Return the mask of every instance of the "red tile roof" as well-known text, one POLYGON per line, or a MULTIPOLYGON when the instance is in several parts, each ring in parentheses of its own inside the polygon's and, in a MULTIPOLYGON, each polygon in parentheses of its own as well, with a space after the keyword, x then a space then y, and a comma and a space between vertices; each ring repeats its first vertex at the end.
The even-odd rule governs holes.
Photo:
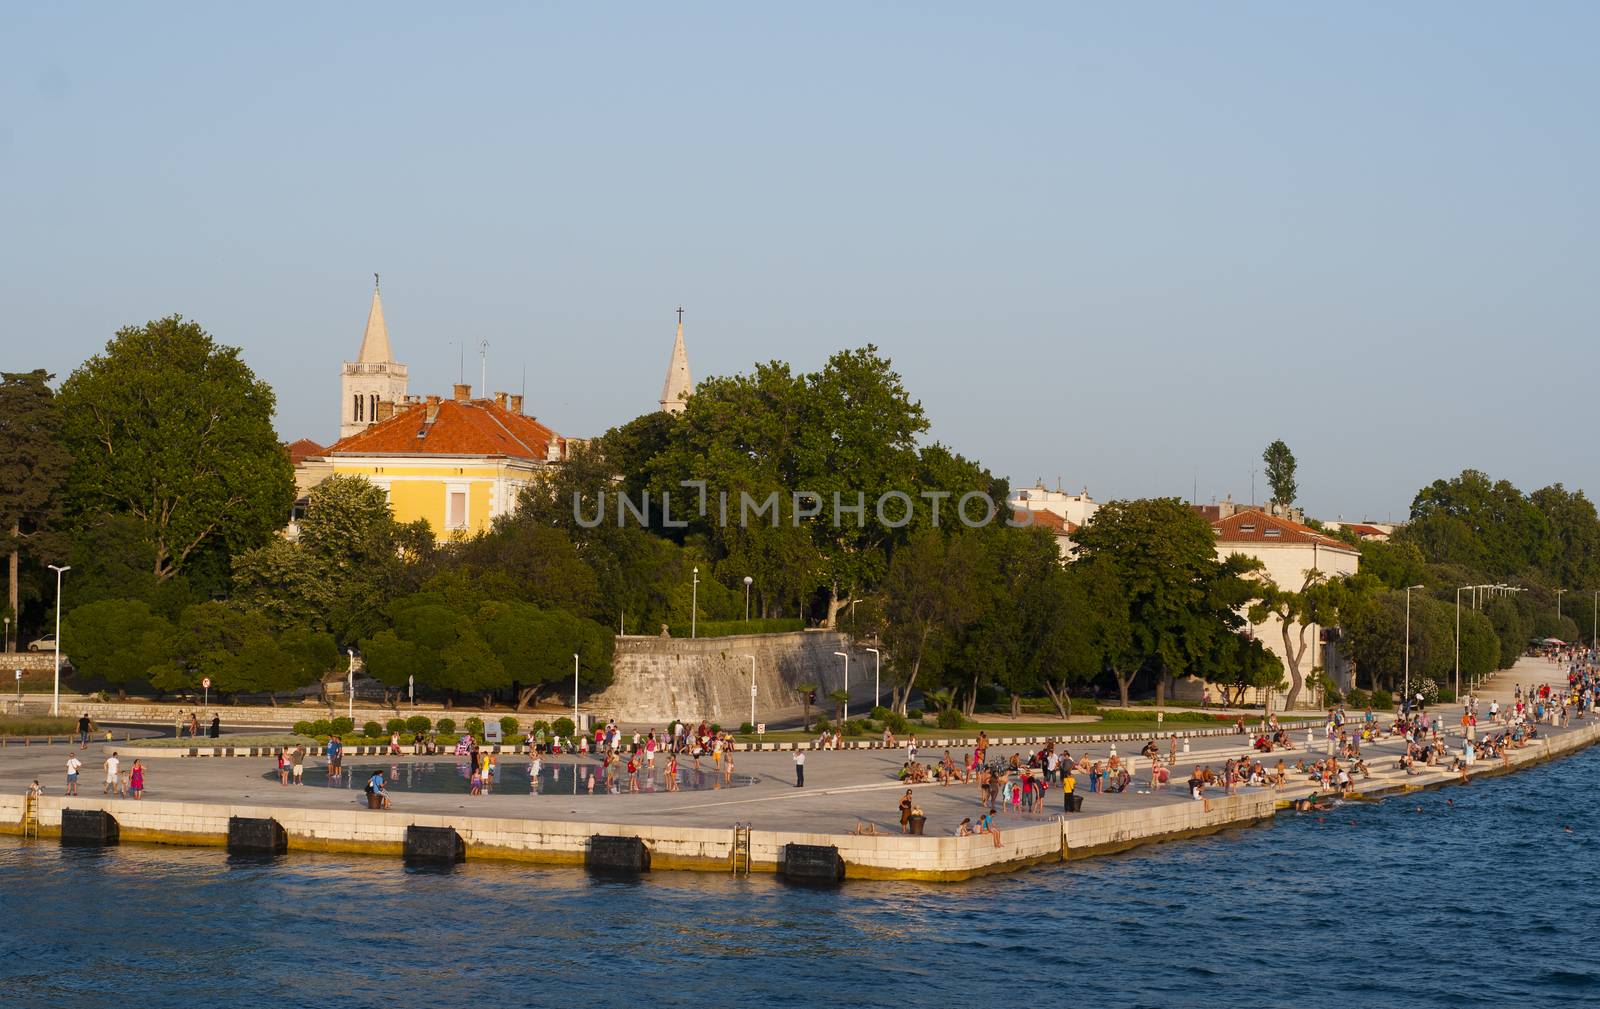
POLYGON ((1384 537, 1388 535, 1387 533, 1375 526, 1362 523, 1348 523, 1344 527, 1360 537, 1384 537))
POLYGON ((1013 515, 1013 523, 1019 525, 1030 524, 1050 529, 1053 533, 1059 536, 1069 535, 1076 532, 1081 527, 1052 512, 1041 509, 1015 509, 1013 515))
POLYGON ((430 408, 422 404, 402 404, 392 418, 372 424, 362 431, 342 439, 327 448, 325 455, 499 456, 547 461, 552 438, 557 442, 559 458, 565 458, 566 441, 528 415, 513 412, 487 399, 460 401, 451 399, 439 401, 433 422, 426 421, 430 408))
POLYGON ((1354 553, 1359 552, 1347 543, 1320 533, 1308 526, 1258 510, 1243 509, 1224 519, 1212 522, 1219 542, 1232 543, 1279 543, 1312 544, 1354 553))
POLYGON ((309 439, 301 438, 285 446, 292 465, 297 465, 308 457, 324 455, 325 447, 309 439))

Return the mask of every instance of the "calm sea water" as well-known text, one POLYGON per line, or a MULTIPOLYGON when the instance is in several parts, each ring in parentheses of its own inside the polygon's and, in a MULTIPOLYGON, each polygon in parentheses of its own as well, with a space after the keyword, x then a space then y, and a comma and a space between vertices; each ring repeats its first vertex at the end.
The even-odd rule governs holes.
POLYGON ((216 851, 133 846, 101 851, 0 839, 0 1001, 13 1006, 584 1006, 1008 1006, 1409 1006, 1600 1005, 1600 933, 1596 749, 1541 768, 1472 785, 1316 814, 1280 816, 1274 824, 1112 857, 953 885, 852 882, 837 890, 793 887, 767 876, 742 881, 712 874, 662 873, 633 882, 483 863, 429 872, 379 858, 292 855, 268 862, 233 858, 216 851))

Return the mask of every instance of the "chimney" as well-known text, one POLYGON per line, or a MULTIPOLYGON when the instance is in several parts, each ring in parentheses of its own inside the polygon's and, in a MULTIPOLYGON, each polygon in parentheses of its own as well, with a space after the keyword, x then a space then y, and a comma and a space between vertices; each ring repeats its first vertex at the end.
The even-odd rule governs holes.
POLYGON ((514 414, 520 415, 522 413, 523 401, 523 395, 519 394, 513 394, 509 396, 509 411, 514 414))
POLYGON ((507 393, 503 392, 496 392, 493 397, 496 407, 503 410, 507 408, 507 393))
POLYGON ((454 385, 454 400, 458 402, 468 402, 471 398, 471 385, 459 383, 454 385))
POLYGON ((375 421, 380 422, 389 420, 395 415, 395 403, 392 401, 379 401, 376 408, 375 421))
POLYGON ((440 399, 439 395, 427 395, 425 402, 425 423, 430 424, 434 422, 437 416, 439 407, 440 399))

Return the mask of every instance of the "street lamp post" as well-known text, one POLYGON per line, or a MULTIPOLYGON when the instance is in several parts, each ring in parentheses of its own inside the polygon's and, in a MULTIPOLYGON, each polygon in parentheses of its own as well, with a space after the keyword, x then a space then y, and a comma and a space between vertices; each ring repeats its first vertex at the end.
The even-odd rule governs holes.
POLYGON ((1405 639, 1404 676, 1404 688, 1402 702, 1408 704, 1410 696, 1409 683, 1410 639, 1411 591, 1425 587, 1420 585, 1406 587, 1406 616, 1405 639))
POLYGON ((698 568, 697 566, 693 568, 691 616, 691 639, 697 637, 697 601, 698 579, 698 568))
POLYGON ((881 691, 880 687, 881 679, 880 675, 881 669, 881 654, 877 648, 867 648, 865 650, 873 654, 875 658, 874 680, 875 682, 875 707, 881 706, 881 691))
POLYGON ((1461 631, 1460 627, 1461 609, 1461 593, 1472 588, 1472 586, 1457 588, 1455 595, 1455 672, 1454 687, 1458 702, 1461 698, 1460 657, 1460 651, 1461 631))
POLYGON ((849 702, 849 656, 847 652, 836 651, 832 653, 844 659, 844 691, 846 695, 843 707, 843 720, 848 722, 849 702))
POLYGON ((1561 596, 1568 590, 1559 588, 1555 590, 1557 606, 1558 626, 1562 615, 1561 604, 1561 596))
POLYGON ((753 731, 755 725, 757 688, 755 679, 756 675, 756 656, 748 655, 750 666, 750 723, 753 731))
POLYGON ((0 646, 0 650, 8 653, 11 651, 9 629, 11 620, 8 616, 4 618, 4 633, 3 646, 0 646))
POLYGON ((579 653, 573 653, 574 665, 574 714, 573 718, 574 734, 577 733, 579 726, 579 653))
POLYGON ((70 566, 57 566, 52 564, 47 566, 57 574, 57 587, 54 642, 55 646, 54 671, 54 686, 52 712, 53 716, 59 716, 60 672, 60 647, 61 643, 60 634, 60 622, 62 577, 64 573, 70 570, 70 566))
POLYGON ((347 655, 349 662, 347 674, 347 717, 353 724, 354 677, 355 663, 353 649, 347 649, 347 655))
POLYGON ((751 585, 753 584, 753 576, 745 575, 743 579, 745 594, 744 619, 747 623, 749 619, 751 585))

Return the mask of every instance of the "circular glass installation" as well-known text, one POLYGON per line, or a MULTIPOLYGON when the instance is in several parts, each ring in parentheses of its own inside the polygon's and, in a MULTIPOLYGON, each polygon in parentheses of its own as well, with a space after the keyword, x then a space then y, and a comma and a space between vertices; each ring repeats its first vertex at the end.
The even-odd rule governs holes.
MULTIPOLYGON (((495 773, 481 786, 488 794, 512 794, 619 795, 669 791, 664 760, 659 757, 652 775, 643 768, 630 777, 624 761, 613 765, 610 779, 599 761, 543 761, 535 778, 531 760, 497 762, 495 773)), ((465 758, 408 762, 346 764, 338 775, 328 775, 326 765, 306 765, 303 780, 307 786, 363 790, 374 773, 382 772, 387 789, 397 792, 470 794, 472 773, 465 758)), ((679 766, 677 791, 714 790, 746 786, 757 780, 754 776, 736 773, 728 776, 719 768, 706 767, 698 772, 686 763, 679 766)), ((261 776, 268 781, 278 781, 279 773, 272 769, 261 776)))

